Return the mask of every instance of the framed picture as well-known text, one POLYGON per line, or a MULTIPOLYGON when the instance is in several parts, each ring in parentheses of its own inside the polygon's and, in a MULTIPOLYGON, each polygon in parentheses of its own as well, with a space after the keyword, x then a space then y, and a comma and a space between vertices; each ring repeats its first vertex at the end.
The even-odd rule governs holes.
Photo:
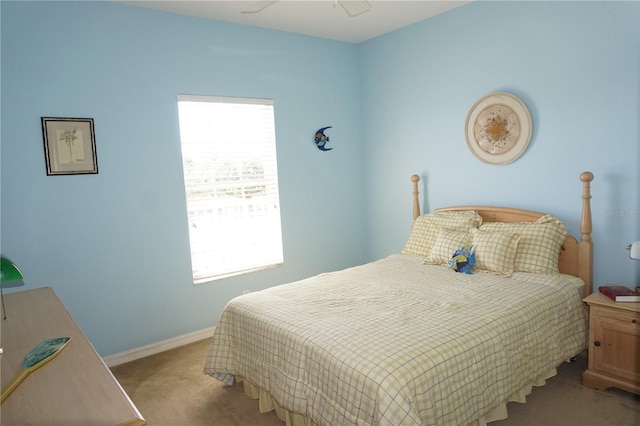
POLYGON ((47 175, 97 174, 98 170, 95 141, 94 123, 92 118, 69 118, 41 117, 47 175))

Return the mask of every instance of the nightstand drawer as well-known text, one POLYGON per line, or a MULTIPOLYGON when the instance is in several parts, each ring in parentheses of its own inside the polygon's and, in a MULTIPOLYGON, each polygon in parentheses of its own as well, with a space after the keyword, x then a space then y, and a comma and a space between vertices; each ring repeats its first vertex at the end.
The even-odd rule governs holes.
MULTIPOLYGON (((608 307, 592 306, 590 309, 591 315, 594 315, 600 318, 607 318, 615 321, 619 321, 621 326, 627 325, 631 327, 634 327, 640 330, 640 313, 637 312, 625 311, 617 309, 613 309, 608 307)), ((623 302, 617 302, 620 303, 625 303, 623 302)))

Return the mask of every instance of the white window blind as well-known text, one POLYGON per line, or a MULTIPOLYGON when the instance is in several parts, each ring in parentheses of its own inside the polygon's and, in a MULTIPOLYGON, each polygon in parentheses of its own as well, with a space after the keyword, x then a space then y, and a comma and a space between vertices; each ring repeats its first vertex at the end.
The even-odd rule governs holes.
POLYGON ((283 255, 279 199, 273 100, 266 99, 230 98, 186 95, 178 95, 180 131, 193 275, 195 284, 283 264, 283 255))

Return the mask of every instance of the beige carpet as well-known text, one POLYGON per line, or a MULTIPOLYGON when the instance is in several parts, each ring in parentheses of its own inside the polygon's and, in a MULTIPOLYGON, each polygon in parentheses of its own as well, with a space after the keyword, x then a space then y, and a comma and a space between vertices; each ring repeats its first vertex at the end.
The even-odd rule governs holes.
MULTIPOLYGON (((283 422, 279 421, 273 412, 262 414, 258 412, 258 403, 244 395, 241 386, 223 387, 222 383, 202 373, 209 341, 205 340, 112 368, 113 373, 151 426, 188 426, 209 425, 232 426, 283 426, 283 422)), ((587 389, 581 385, 581 374, 586 368, 586 358, 579 356, 576 362, 563 364, 559 369, 559 374, 548 381, 546 386, 534 389, 526 404, 509 403, 509 419, 492 423, 491 426, 529 425, 534 426, 605 426, 640 425, 640 397, 615 389, 604 392, 587 389)))

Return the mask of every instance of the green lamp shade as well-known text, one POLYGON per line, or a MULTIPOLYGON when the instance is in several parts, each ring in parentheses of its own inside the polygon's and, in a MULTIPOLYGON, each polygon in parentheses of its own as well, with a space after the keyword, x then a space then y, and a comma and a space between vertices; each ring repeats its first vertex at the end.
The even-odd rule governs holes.
POLYGON ((22 280, 24 278, 21 272, 18 268, 11 260, 4 256, 0 256, 0 282, 6 282, 22 280))

